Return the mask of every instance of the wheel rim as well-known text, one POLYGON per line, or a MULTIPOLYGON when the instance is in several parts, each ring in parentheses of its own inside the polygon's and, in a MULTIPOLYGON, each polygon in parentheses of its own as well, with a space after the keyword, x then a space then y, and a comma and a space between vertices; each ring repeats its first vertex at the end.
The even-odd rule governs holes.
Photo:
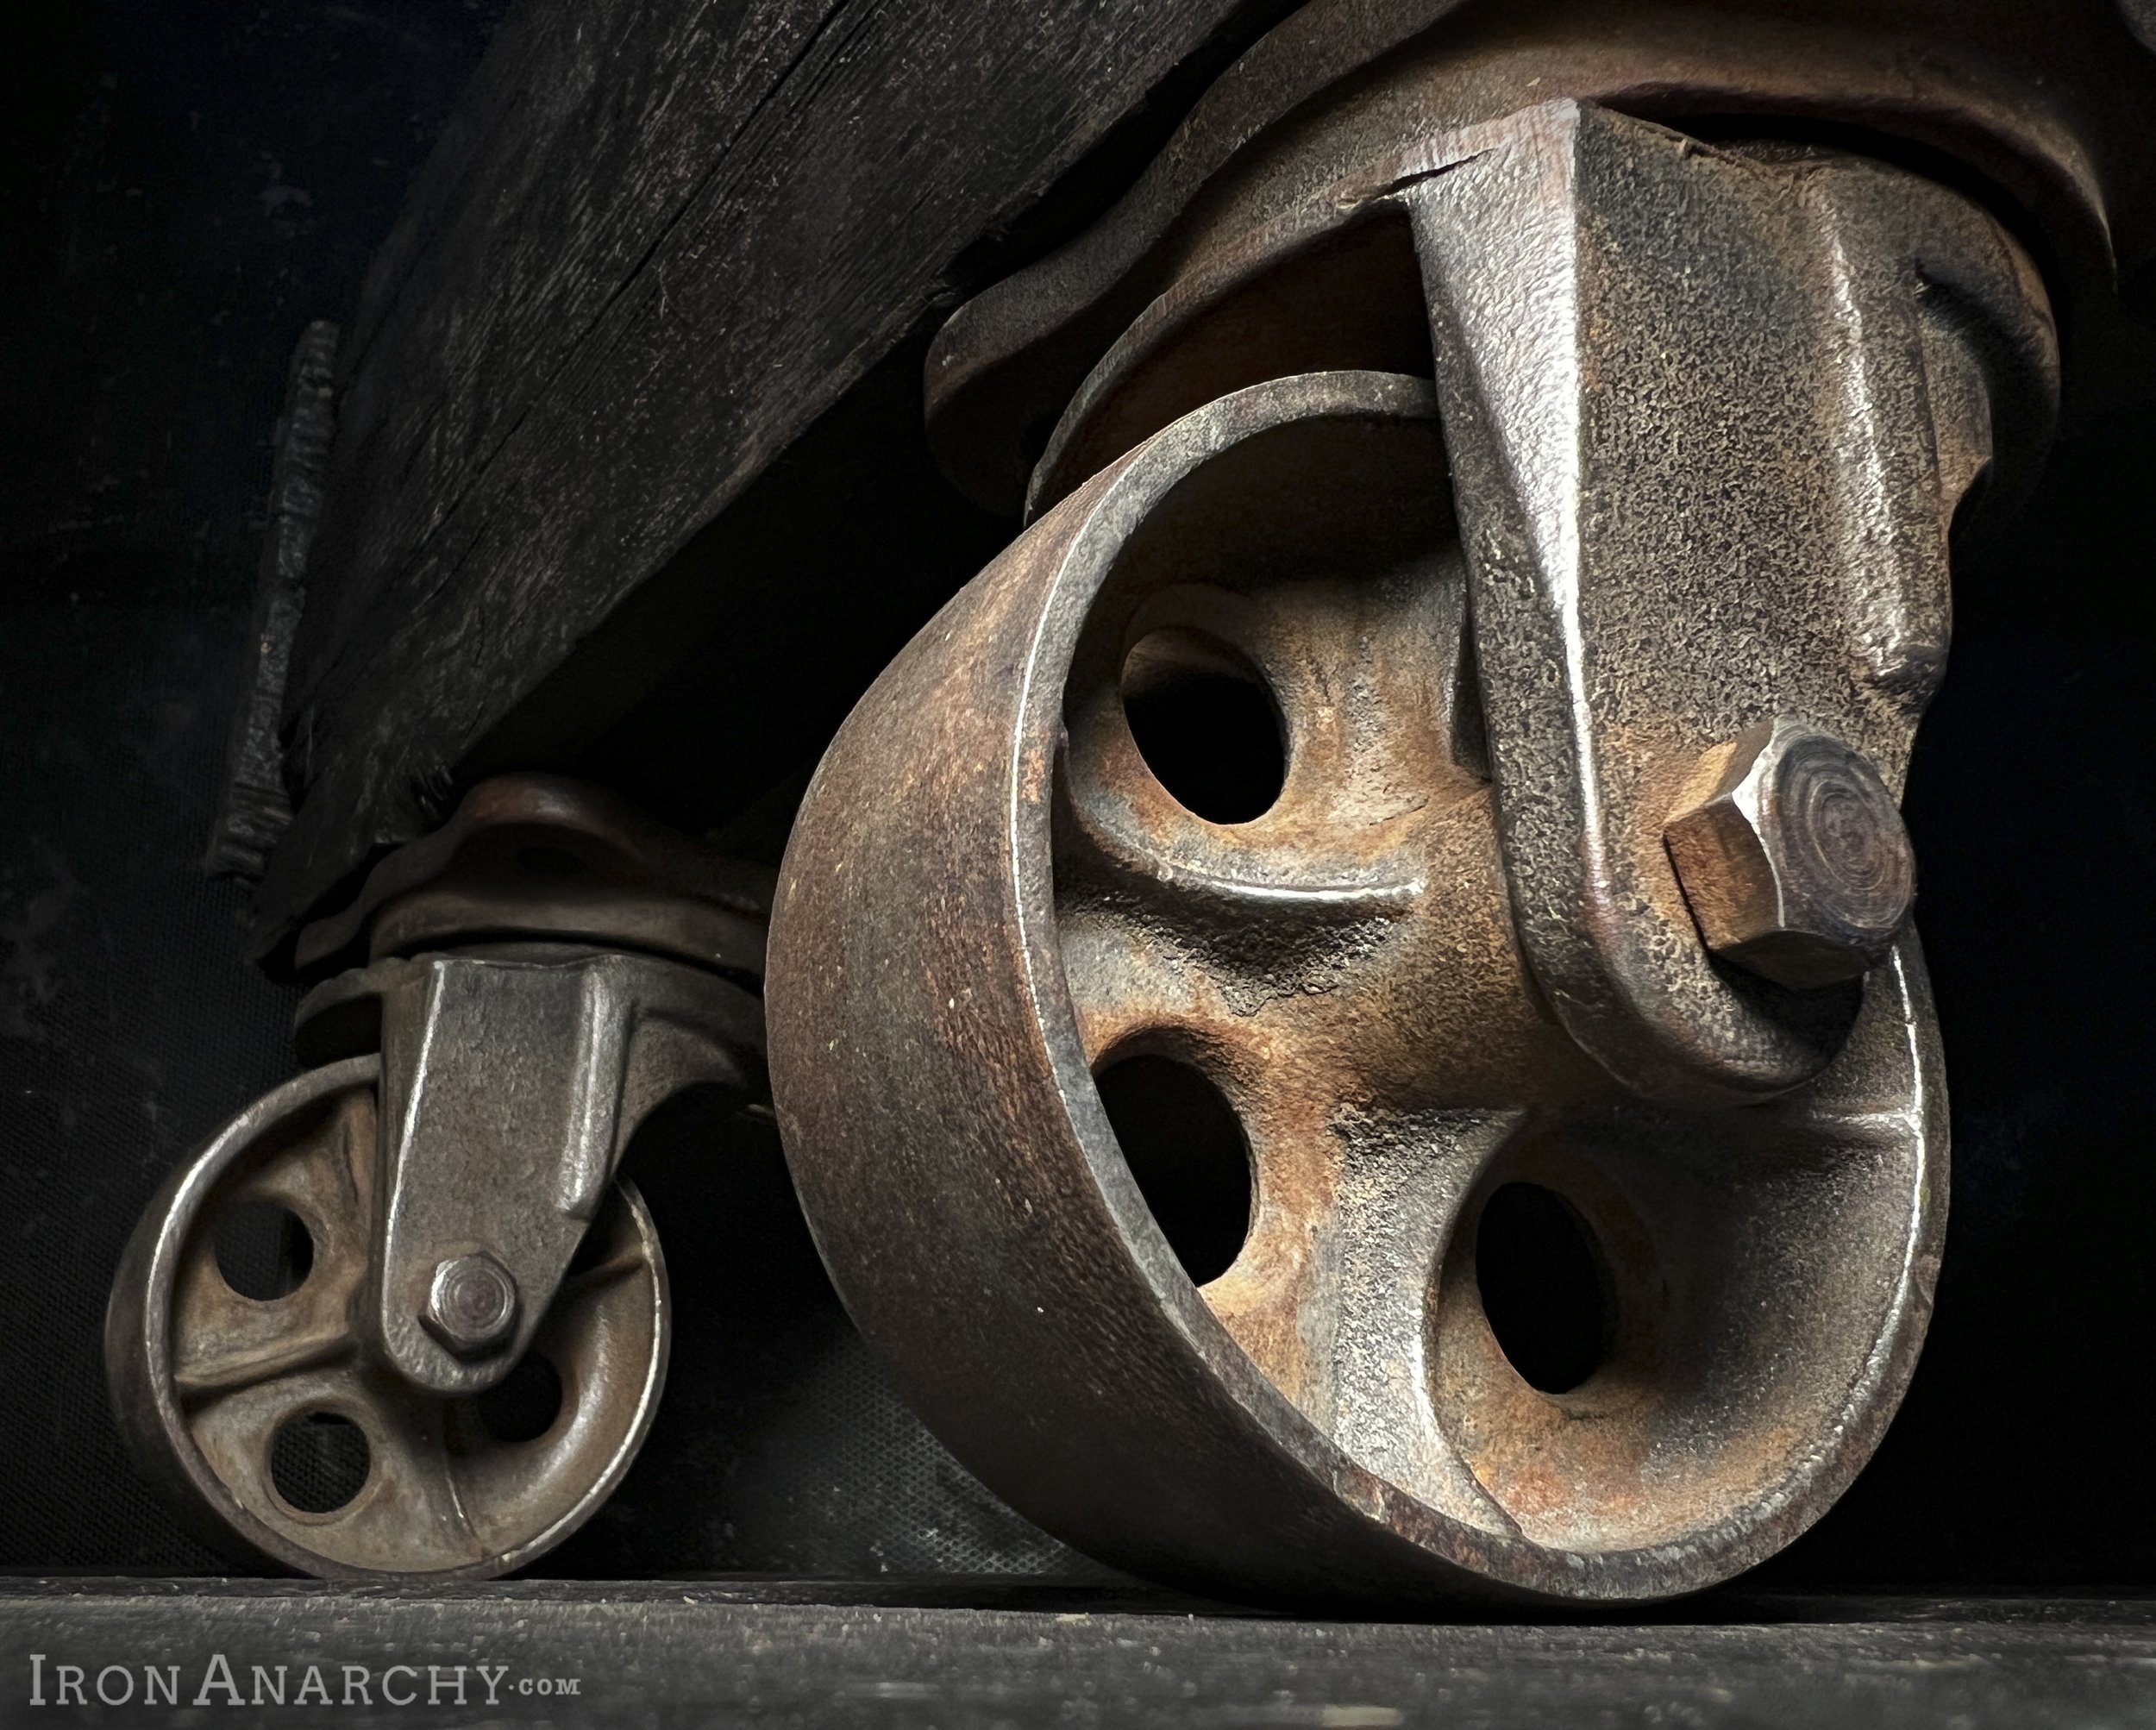
POLYGON ((819 771, 787 861, 769 987, 774 1092, 805 1205, 849 1307, 954 1451, 1025 1513, 1108 1560, 1217 1589, 1383 1599, 1495 1592, 1566 1598, 1653 1597, 1705 1586, 1772 1553, 1831 1504, 1873 1448, 1915 1364, 1944 1220, 1943 1093, 1914 943, 1875 978, 1851 1044, 1822 1080, 1769 1106, 1690 1115, 1632 1102, 1558 1033, 1520 969, 1497 862, 1495 818, 1461 726, 1325 743, 1388 705, 1339 682, 1390 657, 1423 716, 1456 714, 1444 653, 1409 664, 1446 627, 1441 467, 1426 385, 1379 375, 1314 375, 1244 392, 1176 423, 1053 512, 931 625, 859 707, 819 771), (1250 1149, 1257 1202, 1232 1265, 1200 1291, 1124 1155, 1095 1079, 1127 1057, 1194 1068, 1233 1111, 1250 1149), (1278 798, 1255 816, 1209 823, 1176 798, 1117 702, 1134 648, 1176 631, 1214 639, 1185 662, 1262 675, 1288 737, 1278 798), (1501 1190, 1539 1190, 1583 1224, 1594 1282, 1615 1288, 1599 1360, 1574 1387, 1533 1387, 1495 1332, 1474 1244, 1501 1190), (1295 561, 1400 511, 1420 488, 1426 582, 1400 582, 1400 546, 1337 547, 1331 567, 1391 586, 1404 631, 1361 588, 1353 606, 1276 610, 1231 567, 1280 559, 1282 593, 1321 568, 1295 561), (1283 483, 1314 471, 1336 495, 1315 533, 1275 502, 1283 483), (1407 793, 1399 821, 1353 822, 1355 801, 1385 786, 1407 793), (1333 678, 1328 722, 1301 700, 1319 675, 1333 678))
POLYGON ((442 1401, 422 1395, 381 1364, 351 1326, 371 1271, 378 1059, 368 1055, 312 1070, 257 1101, 204 1144, 147 1209, 123 1262, 107 1319, 107 1355, 117 1413, 138 1456, 211 1539, 324 1578, 487 1578, 523 1565, 568 1535, 605 1500, 630 1465, 649 1427, 663 1381, 670 1321, 662 1258, 647 1209, 629 1184, 616 1183, 512 1387, 477 1400, 442 1401), (244 1203, 284 1209, 304 1230, 311 1251, 304 1277, 278 1295, 247 1296, 219 1264, 218 1226, 244 1203), (535 1413, 550 1373, 561 1388, 558 1410, 535 1413))

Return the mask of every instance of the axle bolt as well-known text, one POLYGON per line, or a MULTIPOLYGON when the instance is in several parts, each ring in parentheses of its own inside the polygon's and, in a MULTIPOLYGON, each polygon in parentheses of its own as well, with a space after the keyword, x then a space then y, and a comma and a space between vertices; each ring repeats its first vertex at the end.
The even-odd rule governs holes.
POLYGON ((1714 754, 1727 756, 1711 794, 1669 819, 1664 835, 1681 887, 1708 947, 1715 956, 1789 987, 1811 988, 1858 977, 1883 959, 1908 915, 1916 878, 1912 849, 1896 799, 1863 755, 1837 739, 1785 718, 1761 724, 1714 754))
POLYGON ((519 1300, 515 1280, 496 1259, 482 1251, 447 1258, 436 1266, 421 1321, 442 1346, 458 1356, 475 1356, 498 1345, 513 1331, 519 1300))

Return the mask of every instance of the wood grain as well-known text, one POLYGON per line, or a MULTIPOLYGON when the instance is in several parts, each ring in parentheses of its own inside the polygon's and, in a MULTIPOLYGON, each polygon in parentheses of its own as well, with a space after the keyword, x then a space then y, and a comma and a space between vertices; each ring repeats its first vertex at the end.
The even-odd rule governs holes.
POLYGON ((348 340, 340 433, 288 693, 285 736, 304 799, 261 891, 258 932, 265 948, 379 849, 422 831, 443 809, 468 751, 930 313, 962 291, 953 279, 1190 58, 1284 11, 1279 0, 1048 0, 1020 9, 932 0, 531 0, 504 28, 374 267, 348 340))

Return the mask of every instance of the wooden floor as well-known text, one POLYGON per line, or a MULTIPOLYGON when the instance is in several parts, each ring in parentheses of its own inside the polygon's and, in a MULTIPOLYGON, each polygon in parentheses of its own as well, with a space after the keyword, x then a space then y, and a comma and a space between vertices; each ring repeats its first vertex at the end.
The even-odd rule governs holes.
POLYGON ((1048 1727, 1507 1727, 1551 1730, 1591 1726, 1965 1727, 1969 1730, 2156 1725, 2156 1602, 2103 1599, 1717 1599, 1620 1623, 1397 1623, 1308 1620, 1237 1613, 1164 1595, 975 1582, 869 1583, 703 1578, 611 1585, 522 1582, 434 1593, 241 1581, 78 1579, 0 1582, 0 1725, 88 1722, 726 1724, 953 1730, 1048 1727))

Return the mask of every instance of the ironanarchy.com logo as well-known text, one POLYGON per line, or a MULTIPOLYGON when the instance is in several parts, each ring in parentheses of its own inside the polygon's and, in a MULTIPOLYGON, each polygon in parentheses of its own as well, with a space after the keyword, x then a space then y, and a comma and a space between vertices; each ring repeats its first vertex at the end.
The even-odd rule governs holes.
POLYGON ((64 1662, 41 1653, 30 1653, 28 1704, 34 1707, 167 1705, 192 1707, 352 1706, 438 1707, 499 1706, 518 1697, 580 1696, 580 1677, 512 1673, 511 1665, 479 1663, 445 1664, 322 1663, 235 1665, 223 1652, 213 1652, 204 1664, 64 1662))

